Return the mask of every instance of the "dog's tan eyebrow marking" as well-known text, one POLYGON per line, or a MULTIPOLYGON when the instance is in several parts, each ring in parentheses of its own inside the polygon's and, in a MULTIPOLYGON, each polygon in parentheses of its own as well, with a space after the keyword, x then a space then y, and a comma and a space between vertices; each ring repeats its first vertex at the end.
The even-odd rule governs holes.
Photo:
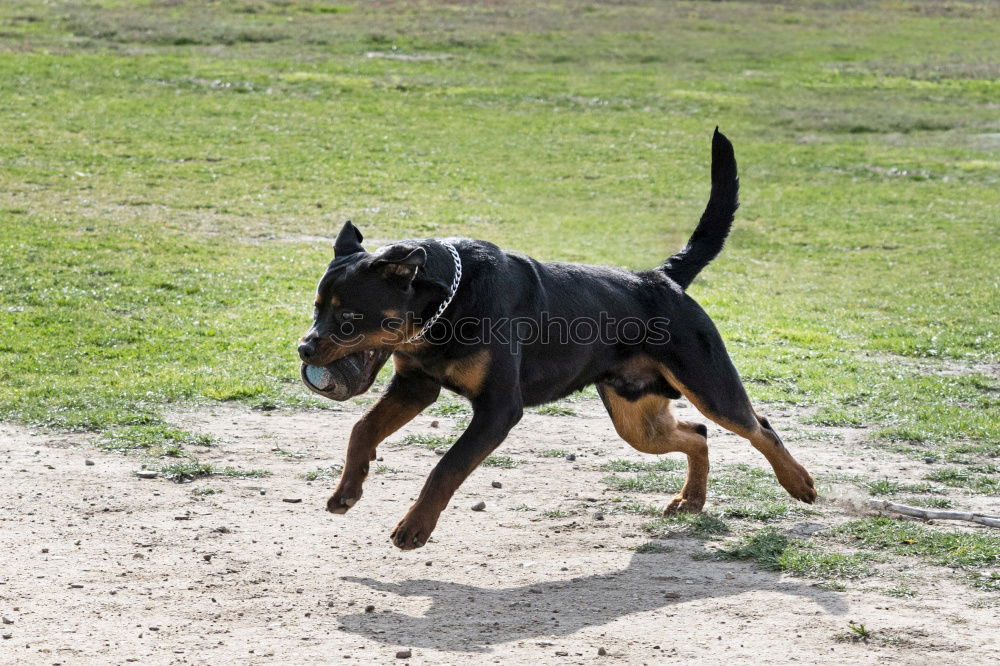
POLYGON ((330 305, 336 307, 341 305, 341 302, 339 298, 336 294, 331 294, 329 301, 330 305))

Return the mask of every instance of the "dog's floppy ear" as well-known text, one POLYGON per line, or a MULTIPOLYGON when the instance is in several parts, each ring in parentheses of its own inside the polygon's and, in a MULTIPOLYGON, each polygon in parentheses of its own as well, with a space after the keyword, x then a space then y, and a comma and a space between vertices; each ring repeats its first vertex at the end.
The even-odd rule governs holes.
POLYGON ((364 251, 361 245, 363 237, 360 231, 348 220, 343 226, 336 239, 335 244, 335 258, 337 258, 364 251))
POLYGON ((379 269, 383 276, 389 279, 402 280, 408 285, 415 276, 419 268, 425 265, 427 258, 427 253, 423 247, 405 244, 399 244, 386 247, 372 264, 374 268, 379 269))

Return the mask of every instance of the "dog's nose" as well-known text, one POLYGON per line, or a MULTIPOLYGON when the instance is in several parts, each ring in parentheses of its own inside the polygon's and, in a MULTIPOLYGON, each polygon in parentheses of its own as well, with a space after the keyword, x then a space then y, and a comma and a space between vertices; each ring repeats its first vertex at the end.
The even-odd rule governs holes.
POLYGON ((308 336, 303 338, 298 347, 298 353, 303 362, 309 363, 311 358, 314 356, 317 350, 317 337, 313 336, 308 336))

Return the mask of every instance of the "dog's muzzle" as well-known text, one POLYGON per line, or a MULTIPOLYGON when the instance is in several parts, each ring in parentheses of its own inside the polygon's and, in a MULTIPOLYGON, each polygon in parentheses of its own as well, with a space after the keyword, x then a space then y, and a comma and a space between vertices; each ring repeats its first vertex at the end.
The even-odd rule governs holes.
POLYGON ((370 388, 382 366, 392 352, 375 350, 365 350, 348 355, 324 366, 319 366, 302 363, 300 372, 303 382, 310 390, 331 400, 343 401, 366 392, 370 388))

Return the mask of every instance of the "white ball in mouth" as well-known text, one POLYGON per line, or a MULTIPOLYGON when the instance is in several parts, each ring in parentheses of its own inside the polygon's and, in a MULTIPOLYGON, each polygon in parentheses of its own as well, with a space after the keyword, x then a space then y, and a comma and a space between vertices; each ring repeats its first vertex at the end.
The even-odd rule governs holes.
POLYGON ((316 366, 309 364, 303 364, 302 379, 310 388, 333 400, 342 401, 360 393, 367 376, 368 365, 373 357, 374 352, 362 352, 349 355, 325 366, 316 366))
POLYGON ((309 383, 316 388, 322 390, 327 390, 332 386, 334 382, 332 374, 326 367, 320 366, 307 365, 305 371, 309 383))

